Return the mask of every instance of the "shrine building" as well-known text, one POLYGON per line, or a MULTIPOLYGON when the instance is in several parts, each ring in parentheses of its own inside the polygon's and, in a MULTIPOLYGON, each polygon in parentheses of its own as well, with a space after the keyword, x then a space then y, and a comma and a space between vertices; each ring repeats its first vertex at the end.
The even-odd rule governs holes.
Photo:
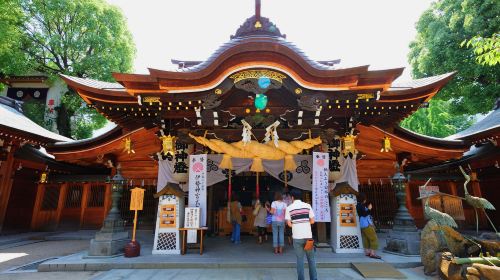
MULTIPOLYGON (((419 186, 432 177, 431 184, 441 192, 463 196, 463 177, 457 167, 461 165, 478 176, 468 191, 474 196, 487 196, 495 205, 500 205, 492 189, 498 181, 498 171, 493 167, 499 157, 498 138, 499 134, 498 117, 486 124, 445 139, 440 139, 416 134, 399 126, 400 122, 420 108, 427 107, 429 102, 455 75, 450 73, 404 82, 397 80, 405 68, 372 70, 369 65, 343 68, 339 60, 319 61, 312 60, 286 37, 271 20, 260 15, 260 6, 254 15, 247 19, 223 45, 204 61, 172 60, 179 68, 175 71, 149 68, 149 74, 112 73, 116 82, 106 82, 85 78, 61 75, 62 79, 89 105, 117 126, 98 137, 76 141, 34 130, 27 132, 20 127, 0 121, 1 162, 0 187, 2 191, 0 217, 3 228, 41 230, 93 228, 100 227, 111 205, 110 179, 119 168, 126 180, 119 208, 127 226, 132 224, 133 214, 129 211, 130 189, 137 186, 145 188, 144 209, 140 214, 139 228, 154 228, 158 201, 153 195, 170 183, 178 183, 189 197, 189 155, 207 154, 207 227, 215 235, 228 235, 231 229, 225 218, 227 202, 233 192, 238 194, 248 219, 242 226, 242 232, 253 233, 252 203, 257 198, 272 201, 274 192, 297 188, 304 190, 304 200, 311 203, 312 152, 328 152, 329 184, 347 182, 352 188, 365 193, 374 204, 374 220, 379 228, 391 228, 397 205, 392 178, 397 171, 396 162, 406 174, 411 174, 406 189, 407 206, 418 227, 425 224, 419 186), (44 161, 34 164, 22 154, 40 152, 39 147, 45 147, 50 156, 43 156, 44 161), (18 224, 12 220, 16 211, 23 214, 25 222, 18 224), (22 195, 28 196, 30 203, 18 204, 22 195), (31 178, 29 184, 23 172, 28 166, 31 178), (47 180, 38 179, 43 173, 47 180)), ((455 204, 459 225, 465 228, 475 226, 473 207, 455 204)), ((325 227, 318 223, 315 234, 325 239, 325 227)), ((14 105, 5 102, 0 105, 12 111, 14 105)), ((480 225, 485 228, 488 222, 481 216, 480 225)), ((493 215, 498 225, 499 217, 493 215)))

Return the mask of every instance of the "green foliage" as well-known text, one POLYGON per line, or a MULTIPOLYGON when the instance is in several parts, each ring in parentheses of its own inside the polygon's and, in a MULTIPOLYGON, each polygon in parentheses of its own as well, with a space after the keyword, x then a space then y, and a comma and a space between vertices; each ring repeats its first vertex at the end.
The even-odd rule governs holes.
POLYGON ((461 44, 462 48, 465 44, 467 48, 472 46, 475 54, 476 54, 476 60, 479 64, 483 65, 494 66, 500 63, 500 34, 496 33, 490 38, 484 38, 480 36, 476 36, 469 40, 464 40, 461 44))
POLYGON ((20 49, 22 33, 19 27, 24 20, 24 16, 20 6, 20 1, 16 0, 2 0, 0 7, 0 76, 8 74, 12 74, 25 73, 26 69, 29 68, 24 54, 20 49))
POLYGON ((452 105, 449 112, 453 115, 485 113, 491 110, 495 101, 500 95, 500 70, 499 66, 491 67, 486 67, 476 63, 475 56, 471 50, 460 47, 462 41, 478 36, 485 38, 491 37, 500 30, 500 6, 497 0, 466 0, 462 1, 450 0, 441 0, 433 3, 430 8, 423 13, 416 26, 417 30, 417 37, 410 45, 409 59, 412 66, 413 73, 416 78, 426 77, 453 71, 458 71, 456 76, 434 99, 449 100, 452 105))
POLYGON ((30 119, 39 125, 48 129, 50 129, 48 124, 45 120, 45 115, 46 111, 45 104, 42 102, 35 100, 29 100, 24 102, 22 107, 24 115, 25 115, 30 119))
POLYGON ((418 133, 435 137, 445 137, 456 133, 467 128, 473 123, 473 119, 464 115, 455 115, 450 113, 453 104, 451 102, 433 99, 435 100, 431 100, 428 108, 420 108, 410 117, 402 121, 400 125, 403 127, 418 133))
MULTIPOLYGON (((119 9, 101 0, 2 0, 0 7, 0 73, 7 76, 14 75, 30 74, 34 72, 41 72, 51 75, 51 80, 59 74, 66 74, 81 77, 88 77, 101 80, 112 81, 111 72, 128 72, 132 69, 135 47, 125 19, 119 9)), ((104 125, 103 118, 92 109, 82 106, 81 99, 77 100, 66 96, 77 94, 72 92, 65 94, 58 111, 58 129, 62 135, 80 138, 86 135, 91 135, 92 130, 104 125), (90 125, 93 121, 97 125, 90 125)))

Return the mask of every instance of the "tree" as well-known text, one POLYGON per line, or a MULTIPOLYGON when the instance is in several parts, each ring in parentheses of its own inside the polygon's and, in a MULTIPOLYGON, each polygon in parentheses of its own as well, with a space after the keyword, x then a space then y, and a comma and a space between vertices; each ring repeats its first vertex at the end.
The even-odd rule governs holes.
POLYGON ((400 125, 415 132, 426 135, 436 137, 445 137, 465 129, 473 123, 473 118, 462 115, 454 115, 450 113, 450 107, 453 106, 451 102, 435 99, 431 100, 428 108, 420 108, 410 117, 402 121, 400 125))
POLYGON ((464 40, 461 45, 463 47, 465 44, 468 48, 472 46, 475 54, 476 54, 476 61, 482 65, 495 66, 496 64, 500 64, 500 34, 496 33, 490 38, 484 38, 480 36, 476 36, 469 40, 464 40))
MULTIPOLYGON (((66 74, 81 77, 88 77, 108 81, 112 80, 111 72, 127 72, 131 70, 135 51, 135 47, 125 19, 119 9, 100 0, 2 0, 7 4, 2 4, 0 10, 0 31, 6 30, 6 33, 0 32, 0 70, 3 75, 16 75, 37 72, 47 73, 54 78, 59 74, 66 74)), ((105 123, 105 119, 93 109, 88 108, 74 92, 70 91, 64 94, 61 104, 57 109, 58 113, 57 121, 59 132, 63 135, 76 138, 89 137, 94 129, 102 127, 105 123)))
POLYGON ((500 6, 496 0, 467 0, 463 1, 449 0, 441 0, 433 3, 429 9, 424 12, 417 23, 417 37, 410 45, 409 59, 412 66, 413 73, 416 78, 425 77, 458 70, 456 77, 434 97, 440 100, 448 100, 453 105, 449 107, 451 115, 486 113, 491 109, 495 101, 500 95, 500 69, 498 65, 493 67, 486 67, 476 63, 474 51, 460 46, 463 41, 478 36, 485 38, 491 37, 500 30, 500 6))

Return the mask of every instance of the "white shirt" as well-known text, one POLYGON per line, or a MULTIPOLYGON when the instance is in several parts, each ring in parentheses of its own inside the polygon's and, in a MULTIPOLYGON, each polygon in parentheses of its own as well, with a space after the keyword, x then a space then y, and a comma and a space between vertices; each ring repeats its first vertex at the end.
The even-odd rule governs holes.
POLYGON ((292 225, 292 235, 293 239, 307 239, 312 238, 312 233, 310 221, 310 218, 314 218, 314 213, 310 205, 299 200, 295 200, 291 205, 286 208, 285 219, 291 221, 292 225))

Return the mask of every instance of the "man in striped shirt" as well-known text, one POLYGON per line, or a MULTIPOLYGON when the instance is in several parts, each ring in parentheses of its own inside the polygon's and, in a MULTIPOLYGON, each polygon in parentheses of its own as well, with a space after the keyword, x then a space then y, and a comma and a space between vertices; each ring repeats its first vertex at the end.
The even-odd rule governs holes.
POLYGON ((302 194, 300 190, 294 188, 290 193, 294 202, 286 208, 285 217, 288 226, 292 228, 292 232, 293 244, 297 259, 297 272, 299 280, 304 280, 304 254, 307 258, 309 267, 309 275, 311 280, 317 280, 317 275, 314 250, 305 251, 304 246, 307 240, 312 238, 312 234, 311 225, 314 224, 314 213, 310 205, 301 201, 302 194))

